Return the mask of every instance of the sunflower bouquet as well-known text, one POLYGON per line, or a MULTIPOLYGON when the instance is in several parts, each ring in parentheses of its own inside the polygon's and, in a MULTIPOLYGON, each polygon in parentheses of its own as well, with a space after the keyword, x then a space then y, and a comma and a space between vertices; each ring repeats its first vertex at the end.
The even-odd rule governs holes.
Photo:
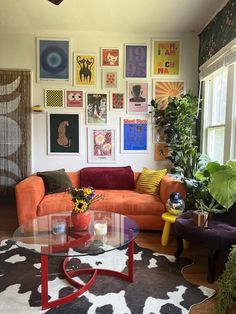
POLYGON ((85 212, 89 209, 89 205, 97 200, 101 199, 101 196, 99 195, 95 195, 95 192, 93 188, 92 187, 82 188, 78 188, 72 187, 67 190, 70 195, 72 196, 72 200, 74 204, 73 211, 72 209, 72 214, 80 213, 84 213, 85 212))

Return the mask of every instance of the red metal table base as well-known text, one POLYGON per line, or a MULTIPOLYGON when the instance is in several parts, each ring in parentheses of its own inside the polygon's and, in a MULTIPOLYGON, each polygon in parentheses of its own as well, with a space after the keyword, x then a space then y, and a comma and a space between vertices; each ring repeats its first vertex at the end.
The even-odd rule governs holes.
POLYGON ((78 297, 88 290, 92 286, 96 279, 96 275, 107 275, 117 277, 130 282, 133 282, 133 274, 134 268, 133 263, 134 245, 134 241, 131 241, 128 245, 128 269, 127 273, 115 271, 107 269, 98 269, 88 268, 84 269, 72 270, 67 271, 66 267, 69 261, 68 257, 64 260, 63 265, 63 272, 68 282, 76 288, 78 289, 71 294, 61 298, 51 301, 48 300, 48 255, 41 255, 41 305, 43 310, 48 308, 52 308, 63 304, 69 302, 78 297), (72 278, 83 274, 90 274, 91 276, 89 280, 83 285, 72 278))

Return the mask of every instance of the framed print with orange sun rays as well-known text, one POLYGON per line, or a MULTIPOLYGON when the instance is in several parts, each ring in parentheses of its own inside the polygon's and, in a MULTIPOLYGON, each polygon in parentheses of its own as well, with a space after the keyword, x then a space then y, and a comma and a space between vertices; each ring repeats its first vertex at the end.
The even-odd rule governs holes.
POLYGON ((165 109, 168 103, 168 98, 171 97, 177 97, 184 93, 185 93, 185 81, 180 80, 178 81, 173 81, 175 80, 170 81, 154 80, 153 81, 153 98, 160 102, 161 108, 165 109))

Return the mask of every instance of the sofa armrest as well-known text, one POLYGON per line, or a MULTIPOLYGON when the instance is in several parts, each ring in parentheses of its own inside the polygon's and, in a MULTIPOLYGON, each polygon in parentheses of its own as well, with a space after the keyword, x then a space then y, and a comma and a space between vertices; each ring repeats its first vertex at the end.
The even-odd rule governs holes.
POLYGON ((166 207, 166 203, 171 193, 175 192, 179 192, 184 200, 185 200, 186 196, 186 190, 183 183, 175 178, 175 177, 167 175, 165 175, 162 179, 160 185, 160 197, 162 202, 166 207))
POLYGON ((40 176, 32 175, 16 184, 15 190, 16 200, 16 205, 18 220, 19 224, 23 224, 25 221, 36 218, 37 216, 37 208, 39 204, 44 197, 45 193, 45 189, 43 180, 40 176))

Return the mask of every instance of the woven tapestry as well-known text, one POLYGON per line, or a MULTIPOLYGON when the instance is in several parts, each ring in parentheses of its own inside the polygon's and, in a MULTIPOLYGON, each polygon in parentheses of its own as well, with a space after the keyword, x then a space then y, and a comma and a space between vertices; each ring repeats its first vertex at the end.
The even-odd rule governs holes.
POLYGON ((13 189, 16 183, 31 173, 31 107, 30 102, 31 98, 30 89, 30 72, 28 71, 0 70, 0 192, 2 193, 13 189))

